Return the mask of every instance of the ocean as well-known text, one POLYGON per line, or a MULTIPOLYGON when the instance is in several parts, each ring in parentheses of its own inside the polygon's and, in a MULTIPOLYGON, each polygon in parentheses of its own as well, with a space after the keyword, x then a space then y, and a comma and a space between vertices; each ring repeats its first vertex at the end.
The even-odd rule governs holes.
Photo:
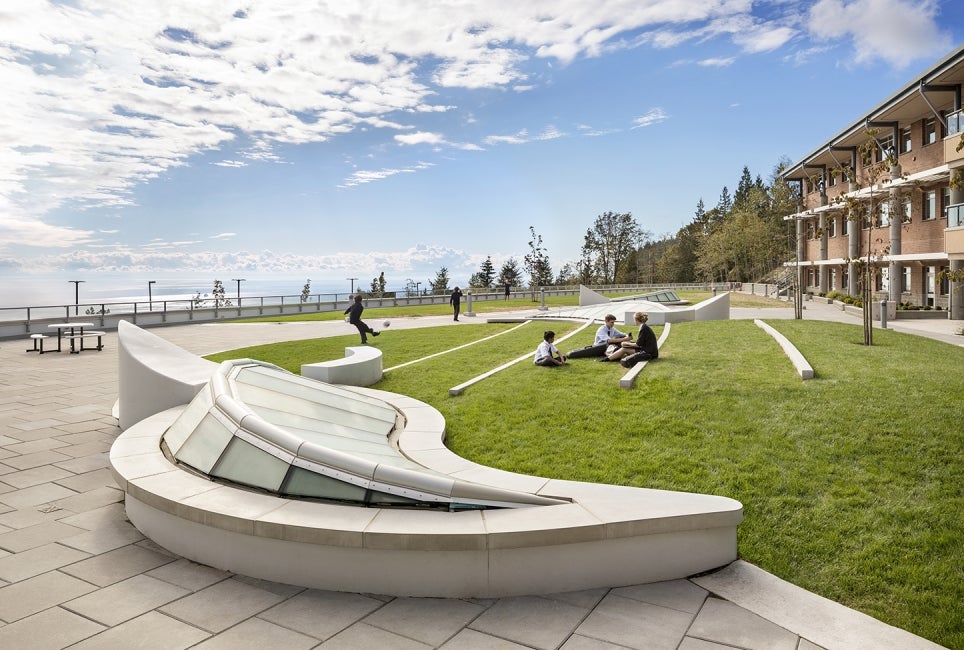
MULTIPOLYGON (((81 306, 115 302, 148 302, 150 280, 150 299, 156 303, 166 300, 189 300, 199 293, 203 296, 212 292, 215 279, 221 279, 227 298, 234 300, 238 294, 238 283, 231 278, 244 278, 240 285, 241 298, 252 296, 299 296, 310 274, 304 276, 233 273, 226 275, 212 274, 206 277, 188 274, 75 273, 51 275, 0 275, 0 320, 14 320, 22 318, 26 307, 75 305, 75 297, 81 306), (81 281, 76 286, 73 280, 81 281)), ((328 296, 335 294, 346 297, 354 290, 370 288, 371 280, 329 279, 311 280, 310 294, 328 296)), ((391 286, 388 290, 402 290, 391 286)))

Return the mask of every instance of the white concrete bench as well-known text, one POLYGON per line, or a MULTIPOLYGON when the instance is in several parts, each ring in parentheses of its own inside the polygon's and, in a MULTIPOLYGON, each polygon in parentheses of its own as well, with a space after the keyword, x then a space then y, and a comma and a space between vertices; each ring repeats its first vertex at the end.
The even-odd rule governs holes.
POLYGON ((63 339, 70 341, 71 349, 71 353, 76 353, 88 350, 94 350, 101 351, 103 348, 102 338, 106 333, 102 331, 85 331, 81 333, 63 335, 63 339), (97 342, 96 346, 90 347, 85 347, 84 340, 90 338, 96 338, 97 342), (79 348, 74 347, 79 341, 79 348))
POLYGON ((37 333, 29 335, 29 337, 32 341, 32 348, 28 348, 26 352, 37 352, 40 354, 44 354, 45 352, 49 352, 52 350, 44 350, 44 341, 51 337, 48 335, 37 333))
POLYGON ((383 377, 382 356, 382 351, 377 348, 365 346, 345 347, 345 358, 302 365, 301 370, 302 376, 332 384, 348 385, 364 387, 377 383, 383 377))
POLYGON ((780 333, 767 324, 760 320, 756 319, 754 323, 774 338, 788 357, 803 381, 814 378, 814 371, 810 364, 794 345, 780 333))
MULTIPOLYGON (((632 367, 620 380, 620 388, 629 389, 633 387, 637 377, 642 371, 649 361, 643 361, 632 367)), ((664 326, 663 330, 657 342, 657 349, 661 348, 664 342, 668 336, 671 328, 671 323, 666 322, 664 326)))
POLYGON ((118 324, 119 372, 119 394, 116 411, 120 428, 124 430, 147 417, 170 408, 188 403, 207 382, 219 365, 199 357, 122 319, 118 324))

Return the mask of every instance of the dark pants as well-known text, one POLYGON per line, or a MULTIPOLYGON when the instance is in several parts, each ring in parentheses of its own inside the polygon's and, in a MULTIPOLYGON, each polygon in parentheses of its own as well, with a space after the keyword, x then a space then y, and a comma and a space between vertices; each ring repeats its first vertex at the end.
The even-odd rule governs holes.
POLYGON ((570 351, 566 356, 571 359, 574 358, 578 358, 601 357, 605 355, 605 352, 609 344, 607 343, 591 346, 587 346, 583 348, 570 351))
POLYGON ((453 304, 454 316, 454 320, 458 320, 459 315, 460 311, 460 302, 454 302, 453 304))
POLYGON ((367 343, 367 334, 373 334, 374 330, 361 320, 350 322, 350 324, 355 325, 358 330, 361 336, 361 340, 362 344, 367 343))

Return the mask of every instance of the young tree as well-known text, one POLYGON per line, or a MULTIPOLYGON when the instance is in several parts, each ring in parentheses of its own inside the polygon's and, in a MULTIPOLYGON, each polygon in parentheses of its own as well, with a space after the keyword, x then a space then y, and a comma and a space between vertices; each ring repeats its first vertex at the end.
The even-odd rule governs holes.
POLYGON ((443 266, 437 271, 434 279, 429 280, 430 289, 432 294, 445 294, 449 292, 449 288, 448 285, 450 280, 447 267, 443 266))
POLYGON ((310 277, 306 282, 301 292, 301 302, 304 303, 308 301, 310 294, 310 277))
POLYGON ((372 279, 370 290, 370 295, 376 297, 383 297, 386 292, 386 282, 383 271, 378 277, 372 279))
POLYGON ((586 231, 582 252, 584 261, 589 261, 602 284, 614 284, 617 274, 617 267, 626 260, 635 249, 644 235, 648 237, 649 233, 644 233, 632 217, 631 213, 621 213, 605 212, 597 217, 592 227, 586 231))
POLYGON ((524 266, 526 271, 529 276, 529 286, 533 293, 533 299, 535 296, 535 290, 539 287, 552 284, 552 274, 548 256, 545 249, 542 245, 542 237, 536 233, 533 226, 529 227, 531 238, 528 244, 530 251, 524 258, 524 266))
POLYGON ((555 285, 561 286, 565 286, 573 284, 579 281, 578 275, 572 263, 565 263, 560 270, 554 282, 555 285))
POLYGON ((212 297, 214 301, 215 307, 227 307, 232 305, 230 299, 226 298, 224 286, 220 280, 216 279, 214 282, 212 293, 212 297))

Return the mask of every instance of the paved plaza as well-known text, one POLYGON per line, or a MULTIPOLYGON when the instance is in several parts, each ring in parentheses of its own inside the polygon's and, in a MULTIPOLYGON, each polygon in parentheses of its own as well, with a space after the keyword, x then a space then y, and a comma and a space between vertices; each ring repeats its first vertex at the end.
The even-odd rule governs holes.
MULTIPOLYGON (((126 521, 122 493, 114 483, 108 465, 108 452, 119 431, 111 410, 118 393, 116 332, 109 332, 102 352, 27 354, 25 339, 0 342, 0 648, 349 648, 568 649, 663 648, 684 650, 743 649, 936 648, 940 647, 791 585, 741 561, 716 573, 687 580, 562 594, 494 599, 398 598, 373 594, 327 592, 262 581, 209 568, 172 555, 145 538, 126 521)), ((342 321, 275 324, 201 324, 155 328, 151 332, 195 354, 206 354, 247 345, 354 333, 342 321)), ((890 328, 963 345, 962 320, 891 321, 890 328)), ((832 306, 809 302, 804 316, 859 324, 860 320, 832 306)), ((433 326, 460 326, 447 316, 392 320, 392 329, 433 326)), ((732 318, 792 318, 792 309, 733 309, 732 318)), ((484 317, 464 317, 463 322, 479 322, 484 317)))

